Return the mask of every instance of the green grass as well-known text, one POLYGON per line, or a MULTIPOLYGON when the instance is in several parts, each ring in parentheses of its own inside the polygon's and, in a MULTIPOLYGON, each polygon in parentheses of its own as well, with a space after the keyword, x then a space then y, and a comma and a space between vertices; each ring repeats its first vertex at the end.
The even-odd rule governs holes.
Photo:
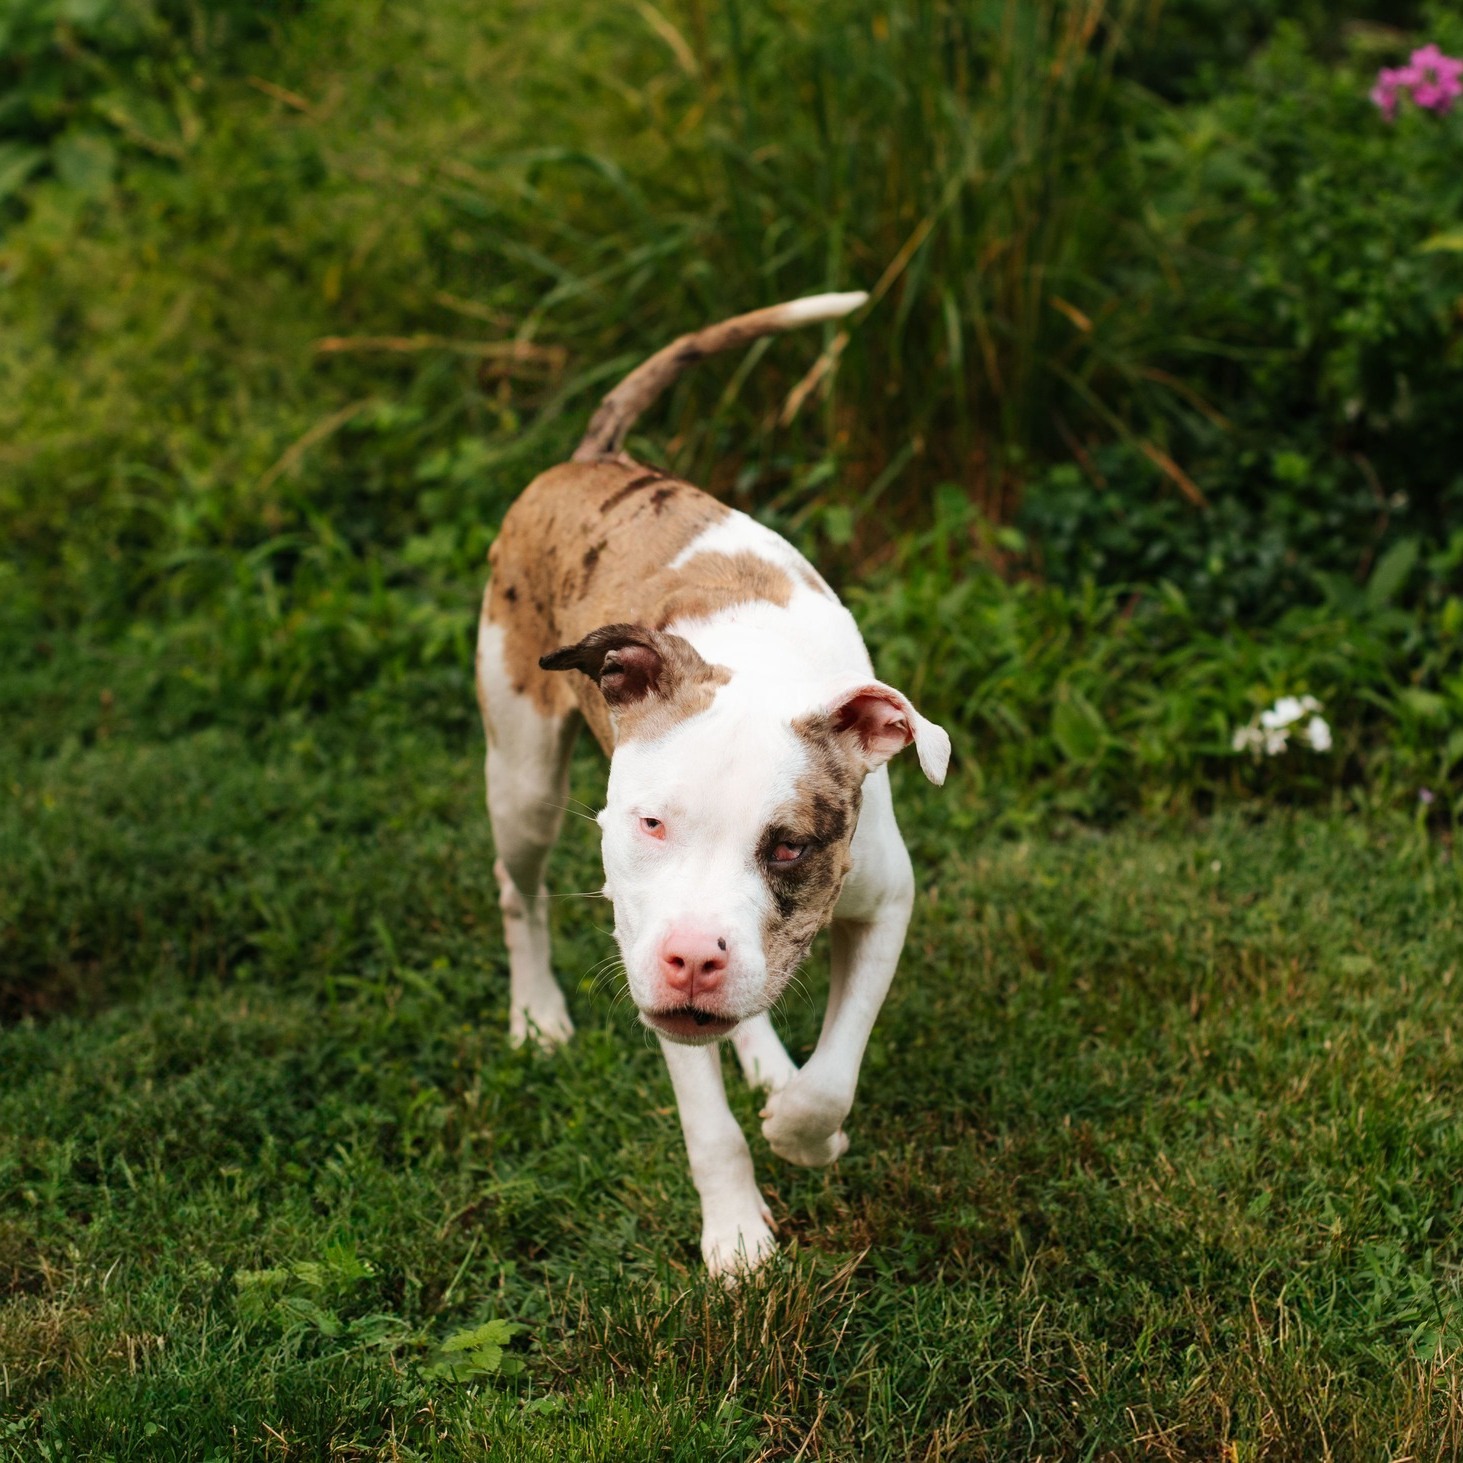
MULTIPOLYGON (((1463 1452, 1463 1076, 1458 1059, 1463 640, 1456 519, 1456 255, 1417 246, 1457 220, 1452 134, 1415 115, 1382 129, 1364 91, 1402 38, 1315 15, 1254 64, 1159 64, 1212 30, 1209 0, 652 4, 196 5, 34 0, 0 48, 0 574, 0 1460, 415 1459, 1450 1459, 1463 1452), (598 393, 635 360, 687 326, 808 290, 859 286, 879 297, 844 349, 810 332, 688 376, 633 444, 788 532, 846 589, 882 670, 956 733, 957 773, 943 792, 897 773, 922 895, 900 976, 869 1050, 847 1158, 829 1174, 791 1170, 753 1143, 786 1246, 776 1264, 734 1294, 703 1280, 695 1208, 664 1064, 596 969, 611 947, 602 904, 557 900, 558 959, 580 1035, 556 1057, 511 1051, 468 663, 484 550, 525 478, 569 449, 598 393), (1282 692, 1324 697, 1336 748, 1255 765, 1229 751, 1231 730, 1282 692), (788 396, 825 350, 839 362, 789 423, 788 396), (1157 78, 1198 99, 1168 107, 1141 84, 1157 78)), ((591 827, 570 818, 554 884, 586 892, 599 882, 591 827)), ((818 1008, 799 999, 777 1017, 797 1054, 816 1038, 818 1008)), ((595 805, 604 773, 586 749, 573 791, 595 805)), ((1436 8, 1437 39, 1457 51, 1457 19, 1436 8)), ((758 1101, 732 1084, 751 1133, 758 1101)))
MULTIPOLYGON (((1221 1457, 1451 1457, 1463 1443, 1456 1353, 1463 1342, 1459 884, 1446 853, 1403 820, 1283 812, 1020 841, 984 835, 968 778, 939 793, 902 777, 900 795, 923 886, 911 941, 865 1065, 848 1158, 827 1174, 790 1169, 754 1143, 787 1252, 764 1278, 729 1297, 700 1276, 696 1210, 662 1061, 612 992, 584 978, 608 947, 603 910, 587 900, 558 901, 558 961, 581 1032, 557 1057, 511 1051, 475 744, 337 720, 262 744, 213 730, 156 744, 124 734, 7 765, 0 847, 18 875, 2 894, 8 953, 45 960, 88 1010, 13 1023, 0 1037, 0 1444, 13 1458, 625 1458, 1221 1457), (527 1327, 509 1345, 523 1372, 453 1381, 431 1370, 443 1338, 494 1316, 527 1327)), ((556 869, 558 889, 594 888, 593 830, 572 818, 556 869)), ((779 1018, 796 1052, 815 1038, 815 1009, 796 1002, 779 1018)), ((574 791, 593 801, 602 770, 585 754, 574 791)), ((755 1132, 755 1099, 735 1085, 737 1111, 755 1132)))

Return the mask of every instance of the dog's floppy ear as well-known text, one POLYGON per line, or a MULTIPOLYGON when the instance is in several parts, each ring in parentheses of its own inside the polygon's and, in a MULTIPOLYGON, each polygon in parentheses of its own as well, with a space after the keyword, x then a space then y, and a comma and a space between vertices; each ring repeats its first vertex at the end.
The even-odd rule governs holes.
POLYGON ((938 786, 945 780, 951 753, 951 740, 945 731, 919 714, 901 691, 877 681, 865 681, 841 689, 824 705, 830 728, 871 772, 913 742, 923 773, 938 786))
POLYGON ((610 708, 618 710, 653 697, 669 700, 690 682, 715 680, 713 669, 683 637, 633 624, 611 624, 596 629, 575 645, 564 647, 540 658, 540 668, 551 671, 577 670, 594 679, 610 708))

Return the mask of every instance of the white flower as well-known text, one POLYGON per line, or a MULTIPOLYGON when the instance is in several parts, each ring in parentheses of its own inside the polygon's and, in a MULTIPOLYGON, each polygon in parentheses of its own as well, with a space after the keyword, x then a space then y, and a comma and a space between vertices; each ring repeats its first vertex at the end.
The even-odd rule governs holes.
POLYGON ((1261 711, 1246 724, 1235 729, 1231 742, 1233 751, 1278 756, 1287 750, 1292 729, 1315 751, 1322 752, 1330 749, 1332 742, 1331 728, 1319 713, 1322 709, 1321 703, 1312 695, 1279 697, 1271 708, 1261 711), (1296 724, 1309 714, 1311 718, 1303 729, 1297 729, 1296 724))
POLYGON ((1314 697, 1308 695, 1303 697, 1286 696, 1279 698, 1270 710, 1262 712, 1260 716, 1260 724, 1269 731, 1288 727, 1308 712, 1319 712, 1321 707, 1314 697))

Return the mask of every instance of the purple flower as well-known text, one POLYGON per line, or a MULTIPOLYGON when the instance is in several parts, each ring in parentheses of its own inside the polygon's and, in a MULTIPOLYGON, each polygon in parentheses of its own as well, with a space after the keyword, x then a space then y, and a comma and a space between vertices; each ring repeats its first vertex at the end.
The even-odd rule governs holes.
POLYGON ((1458 98, 1463 95, 1463 59, 1448 57, 1433 43, 1413 52, 1406 67, 1381 69, 1369 97, 1389 121, 1394 120, 1401 96, 1409 94, 1415 105, 1440 115, 1447 113, 1458 98))
POLYGON ((1406 83, 1407 71, 1403 68, 1394 69, 1384 68, 1379 72, 1377 80, 1370 94, 1370 99, 1378 107, 1389 122, 1395 119, 1400 91, 1406 83))

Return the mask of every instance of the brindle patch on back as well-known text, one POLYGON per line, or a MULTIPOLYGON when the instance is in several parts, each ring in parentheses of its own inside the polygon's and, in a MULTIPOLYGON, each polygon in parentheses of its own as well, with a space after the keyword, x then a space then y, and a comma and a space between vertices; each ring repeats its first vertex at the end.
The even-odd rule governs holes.
POLYGON ((510 683, 546 716, 563 716, 579 706, 607 751, 614 738, 602 698, 588 678, 541 671, 539 658, 609 622, 649 622, 646 587, 698 535, 727 516, 729 509, 699 490, 629 460, 559 465, 535 479, 509 509, 490 556, 492 575, 484 598, 483 617, 504 629, 504 656, 510 683), (653 504, 654 493, 674 485, 675 496, 653 504))
MULTIPOLYGON (((626 621, 660 629, 677 620, 713 614, 738 603, 761 599, 785 606, 794 588, 784 570, 751 554, 698 553, 674 572, 668 566, 707 529, 726 518, 731 510, 696 487, 627 459, 565 464, 538 476, 510 508, 490 556, 492 575, 484 600, 483 617, 504 629, 504 655, 510 683, 546 716, 560 717, 578 707, 607 752, 617 736, 602 698, 587 676, 541 671, 538 660, 560 647, 576 643, 600 625, 626 621)), ((706 703, 681 705, 678 716, 667 720, 668 709, 620 718, 619 737, 656 735, 706 703)))
POLYGON ((779 566, 746 550, 732 554, 705 552, 695 554, 676 570, 665 569, 658 586, 663 594, 654 625, 659 629, 677 621, 705 618, 742 603, 761 600, 785 608, 794 592, 791 580, 779 566))
POLYGON ((804 717, 792 724, 808 753, 808 765, 797 782, 792 799, 768 821, 756 854, 773 900, 763 930, 763 942, 770 972, 785 980, 804 957, 818 931, 829 922, 852 862, 850 848, 860 811, 864 772, 826 716, 804 717), (803 857, 784 870, 774 869, 769 860, 779 842, 805 846, 803 857))

